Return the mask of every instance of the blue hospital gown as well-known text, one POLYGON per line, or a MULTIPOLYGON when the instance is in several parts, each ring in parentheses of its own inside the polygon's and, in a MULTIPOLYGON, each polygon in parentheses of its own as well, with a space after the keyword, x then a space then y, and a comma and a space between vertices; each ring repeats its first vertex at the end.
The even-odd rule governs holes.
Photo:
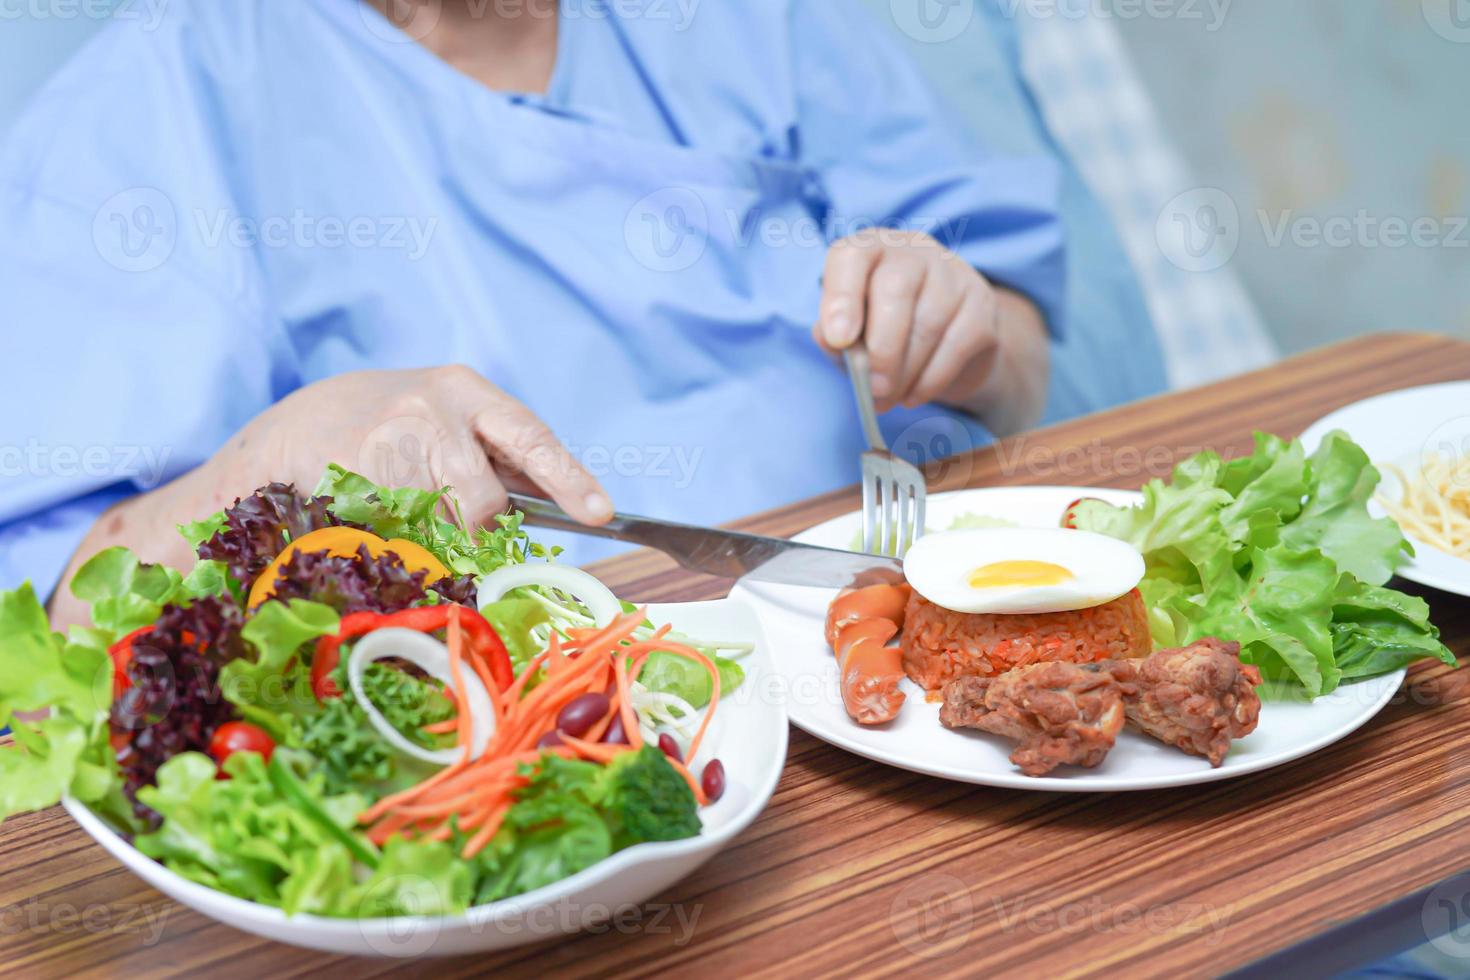
MULTIPOLYGON (((885 29, 854 4, 828 0, 567 2, 562 13, 555 71, 544 96, 494 92, 453 69, 358 0, 173 0, 157 24, 122 19, 107 28, 41 92, 0 151, 0 314, 7 375, 0 402, 0 588, 28 579, 49 591, 90 523, 110 504, 197 466, 250 418, 298 387, 348 370, 467 363, 536 411, 606 485, 619 509, 717 523, 853 482, 862 438, 845 375, 811 341, 825 250, 832 240, 872 224, 929 230, 994 281, 1030 295, 1060 336, 1064 264, 1055 160, 991 152, 943 107, 885 29)), ((973 418, 938 407, 890 412, 884 426, 902 450, 926 456, 989 441, 973 418)), ((1097 402, 1116 402, 1145 393, 1112 383, 1100 364, 1097 402)), ((582 562, 606 553, 607 543, 580 540, 569 557, 582 562)))

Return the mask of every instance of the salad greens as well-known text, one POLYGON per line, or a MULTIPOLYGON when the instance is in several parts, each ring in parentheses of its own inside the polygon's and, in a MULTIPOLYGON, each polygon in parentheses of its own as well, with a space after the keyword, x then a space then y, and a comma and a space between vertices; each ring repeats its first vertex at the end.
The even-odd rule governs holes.
MULTIPOLYGON (((142 562, 125 548, 109 548, 84 563, 71 587, 91 608, 91 625, 56 634, 30 584, 0 595, 0 723, 13 728, 15 745, 0 748, 0 816, 45 807, 69 793, 133 838, 138 849, 191 881, 293 912, 351 916, 447 913, 552 883, 636 843, 690 837, 700 831, 694 790, 657 749, 610 754, 606 764, 546 754, 518 766, 526 785, 511 791, 502 820, 479 853, 462 857, 469 834, 456 828, 447 841, 387 832, 372 837, 360 820, 376 801, 427 780, 439 766, 403 752, 373 726, 347 680, 347 658, 318 665, 336 689, 325 696, 310 675, 319 640, 352 643, 345 624, 457 601, 474 610, 477 579, 504 566, 556 556, 523 532, 519 513, 500 518, 498 528, 469 530, 444 515, 458 510, 448 492, 387 488, 333 465, 310 498, 275 483, 219 513, 178 528, 200 557, 188 573, 142 562), (275 562, 287 545, 307 533, 340 526, 419 545, 452 573, 431 583, 392 554, 306 552, 275 562), (247 609, 252 583, 264 568, 278 569, 273 592, 247 609), (256 742, 222 748, 215 737, 234 726, 256 742)), ((438 750, 458 744, 454 734, 424 731, 457 716, 454 703, 438 681, 388 659, 365 666, 363 690, 385 722, 415 746, 438 750)), ((591 626, 590 614, 574 598, 548 588, 527 585, 484 608, 518 675, 555 635, 591 626)), ((710 702, 711 677, 683 656, 654 651, 636 685, 648 696, 681 699, 696 709, 710 702)), ((744 681, 740 665, 707 648, 726 693, 744 681)), ((658 726, 660 707, 640 724, 658 726)))
POLYGON ((185 753, 172 758, 159 769, 157 785, 143 788, 139 797, 164 818, 158 830, 135 838, 138 849, 187 879, 244 898, 282 907, 285 911, 334 915, 434 914, 456 911, 466 906, 472 881, 470 867, 455 859, 449 843, 396 838, 387 845, 370 876, 360 882, 354 872, 355 850, 343 842, 343 835, 353 834, 357 814, 369 804, 367 797, 352 793, 329 794, 322 779, 309 777, 296 783, 311 795, 311 809, 279 790, 258 753, 236 753, 223 763, 229 779, 216 779, 217 764, 203 754, 185 753), (413 882, 413 890, 405 893, 400 878, 413 882))
POLYGON ((1240 641, 1242 660, 1259 666, 1265 678, 1299 684, 1311 698, 1333 691, 1343 680, 1378 675, 1430 656, 1452 665, 1456 662, 1429 621, 1427 602, 1384 586, 1412 547, 1392 520, 1371 518, 1366 506, 1380 478, 1364 451, 1341 432, 1332 432, 1309 457, 1300 443, 1258 432, 1253 454, 1226 462, 1214 452, 1202 452, 1178 464, 1169 482, 1155 479, 1143 489, 1144 501, 1137 507, 1116 507, 1094 499, 1081 502, 1073 510, 1076 527, 1126 540, 1144 555, 1147 570, 1140 586, 1156 645, 1183 645, 1209 635, 1240 641))
MULTIPOLYGON (((335 680, 342 696, 328 700, 301 721, 299 744, 319 761, 329 787, 339 791, 371 789, 385 793, 402 789, 430 774, 422 763, 394 751, 390 743, 368 724, 367 716, 345 678, 345 670, 339 667, 335 680)), ((399 732, 426 748, 443 748, 434 737, 421 731, 421 726, 453 717, 453 705, 441 690, 414 676, 380 663, 369 664, 363 676, 365 693, 399 732)))
MULTIPOLYGON (((670 694, 687 702, 694 708, 702 708, 710 702, 713 692, 710 674, 685 657, 661 651, 656 651, 650 654, 639 677, 640 681, 652 691, 670 694)), ((744 670, 737 661, 716 655, 711 658, 718 669, 722 694, 734 691, 744 680, 744 670)))
POLYGON ((436 555, 455 575, 482 575, 508 564, 518 564, 530 558, 554 557, 560 549, 547 549, 531 540, 521 526, 523 516, 518 511, 500 518, 498 528, 465 531, 465 523, 446 487, 432 492, 413 488, 384 488, 336 464, 330 464, 314 492, 317 497, 331 497, 330 511, 339 519, 366 527, 382 538, 401 538, 421 545, 436 555), (458 522, 445 518, 440 511, 446 502, 454 511, 458 522))
POLYGON ((481 878, 475 901, 492 901, 549 884, 591 866, 616 851, 641 842, 674 840, 697 835, 700 829, 692 792, 656 749, 646 745, 637 752, 624 753, 607 766, 549 756, 531 778, 494 840, 478 857, 481 878))
POLYGON ((5 661, 0 673, 0 726, 11 726, 16 747, 0 751, 0 816, 53 804, 66 792, 127 823, 127 807, 121 796, 121 783, 107 743, 109 707, 112 699, 112 669, 104 647, 67 639, 51 631, 44 608, 28 583, 16 590, 0 594, 0 641, 5 661), (45 718, 22 722, 16 714, 50 709, 45 718))

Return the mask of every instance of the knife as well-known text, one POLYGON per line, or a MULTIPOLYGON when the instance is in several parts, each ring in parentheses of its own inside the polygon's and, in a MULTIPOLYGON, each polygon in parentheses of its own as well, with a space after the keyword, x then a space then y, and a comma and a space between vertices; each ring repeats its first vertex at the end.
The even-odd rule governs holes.
POLYGON ((581 525, 551 501, 517 494, 509 494, 510 506, 524 514, 524 524, 632 543, 664 552, 686 569, 724 578, 742 578, 784 584, 837 587, 901 580, 902 562, 891 557, 833 549, 736 531, 708 528, 620 513, 601 526, 581 525))

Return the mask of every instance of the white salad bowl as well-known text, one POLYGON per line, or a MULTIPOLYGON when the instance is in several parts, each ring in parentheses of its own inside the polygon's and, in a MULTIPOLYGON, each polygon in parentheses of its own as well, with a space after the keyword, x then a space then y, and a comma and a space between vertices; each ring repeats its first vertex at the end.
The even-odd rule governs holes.
POLYGON ((63 807, 106 850, 147 883, 182 904, 230 926, 281 942, 341 954, 400 957, 452 955, 505 949, 602 923, 684 878, 725 847, 761 813, 774 791, 786 759, 788 732, 784 698, 779 696, 770 651, 755 613, 739 598, 706 602, 650 605, 649 618, 691 635, 754 643, 755 650, 741 659, 746 681, 722 701, 695 763, 720 758, 726 770, 726 791, 720 800, 701 809, 702 833, 686 840, 637 844, 561 881, 529 893, 471 908, 459 915, 350 919, 285 914, 281 909, 238 898, 185 879, 141 853, 80 802, 67 797, 63 807))

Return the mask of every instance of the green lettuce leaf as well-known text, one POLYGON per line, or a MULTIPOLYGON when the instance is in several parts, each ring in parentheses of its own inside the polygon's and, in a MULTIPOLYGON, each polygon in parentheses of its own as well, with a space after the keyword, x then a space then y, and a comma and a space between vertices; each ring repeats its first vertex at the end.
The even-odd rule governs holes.
POLYGON ((646 745, 641 751, 625 753, 607 766, 545 754, 537 764, 522 766, 522 772, 530 777, 528 785, 521 789, 500 830, 475 859, 479 877, 475 902, 490 902, 556 882, 606 858, 611 853, 644 841, 677 840, 698 834, 701 826, 694 797, 687 784, 657 749, 646 745))
POLYGON ((112 547, 99 552, 81 566, 72 580, 71 589, 75 596, 89 603, 93 628, 103 634, 100 645, 107 646, 126 634, 156 621, 163 606, 183 596, 182 576, 175 570, 162 565, 143 563, 128 548, 112 547))
POLYGON ((1332 432, 1309 458, 1298 441, 1257 433, 1252 454, 1225 463, 1212 451, 1194 455, 1175 468, 1170 482, 1152 480, 1139 507, 1119 507, 1087 500, 1075 509, 1077 527, 1126 540, 1143 554, 1147 571, 1140 586, 1155 644, 1173 646, 1211 635, 1241 642, 1243 659, 1259 665, 1265 678, 1299 684, 1308 697, 1330 692, 1344 679, 1374 676, 1430 656, 1453 663, 1430 622, 1426 603, 1383 586, 1411 548, 1393 521, 1372 518, 1366 506, 1380 477, 1364 452, 1341 432, 1332 432))
POLYGON ((89 741, 86 727, 72 718, 59 715, 28 724, 17 725, 13 732, 15 744, 0 749, 0 818, 53 805, 69 790, 89 741))
POLYGON ((498 517, 498 529, 479 528, 468 533, 462 515, 455 514, 459 522, 448 520, 441 512, 447 507, 456 507, 447 487, 435 491, 383 487, 336 464, 330 464, 313 494, 330 496, 333 500, 330 510, 340 518, 366 526, 383 538, 404 537, 428 549, 457 575, 482 575, 510 563, 523 562, 527 556, 545 557, 556 553, 531 542, 521 527, 522 515, 517 512, 498 517))
MULTIPOLYGON (((637 680, 651 691, 671 694, 683 699, 696 709, 708 705, 712 695, 712 680, 705 668, 687 657, 666 651, 653 651, 647 658, 637 680)), ((731 694, 744 680, 744 670, 738 662, 714 655, 707 651, 719 671, 722 697, 731 694)))
POLYGON ((1423 599, 1383 587, 1370 585, 1345 576, 1334 603, 1332 630, 1335 656, 1345 678, 1369 677, 1395 670, 1422 659, 1434 658, 1452 667, 1457 663, 1455 657, 1439 639, 1439 630, 1429 622, 1429 606, 1423 599))
POLYGON ((474 887, 474 872, 469 864, 461 860, 449 842, 426 840, 410 840, 396 836, 386 843, 378 869, 357 891, 355 907, 351 914, 361 917, 408 915, 450 915, 463 911, 470 903, 474 887))
POLYGON ((176 526, 179 532, 189 544, 192 550, 197 551, 200 545, 213 537, 227 526, 226 513, 222 510, 200 520, 183 524, 176 526))
POLYGON ((1265 677, 1276 679, 1296 678, 1312 697, 1335 688, 1342 675, 1334 660, 1330 622, 1338 573, 1332 561, 1319 553, 1295 552, 1278 545, 1268 550, 1252 552, 1250 577, 1225 576, 1206 592, 1204 601, 1190 600, 1189 630, 1183 641, 1189 643, 1208 635, 1233 639, 1242 645, 1242 660, 1257 664, 1265 677))
MULTIPOLYGON (((357 790, 382 795, 402 789, 432 774, 435 767, 400 753, 372 727, 345 677, 345 666, 334 675, 342 695, 319 704, 312 700, 300 723, 297 744, 317 758, 329 788, 335 791, 357 790)), ((453 703, 435 686, 385 664, 369 664, 363 675, 364 689, 387 721, 406 737, 428 748, 445 748, 444 743, 421 731, 422 726, 452 717, 453 703)), ((452 736, 444 740, 452 744, 452 736)))
POLYGON ((156 786, 140 789, 139 798, 164 818, 157 831, 134 838, 138 849, 188 879, 248 899, 282 907, 289 913, 305 912, 333 916, 456 912, 465 908, 471 891, 470 870, 441 842, 389 842, 377 870, 360 882, 351 852, 337 837, 341 831, 358 834, 356 817, 369 803, 361 793, 328 793, 319 775, 302 782, 303 790, 310 793, 315 817, 282 796, 269 780, 266 765, 256 753, 233 754, 223 765, 231 779, 216 779, 216 765, 202 754, 181 752, 159 767, 156 786), (333 832, 319 820, 324 817, 339 829, 333 832))
POLYGON ((517 674, 523 666, 542 651, 542 644, 534 638, 531 631, 535 628, 550 621, 550 613, 543 604, 533 599, 516 597, 512 595, 481 607, 480 612, 490 623, 506 646, 517 674))
POLYGON ((5 659, 0 674, 0 727, 11 726, 14 744, 0 746, 0 820, 18 812, 53 805, 68 791, 87 802, 106 798, 117 786, 116 767, 107 743, 107 719, 111 704, 112 666, 105 651, 93 645, 67 641, 51 630, 46 614, 30 583, 0 595, 0 647, 5 659), (49 714, 38 720, 22 720, 17 714, 34 712, 49 708, 49 714))
POLYGON ((288 604, 276 601, 264 603, 252 614, 241 630, 241 637, 257 651, 255 661, 233 660, 221 670, 221 686, 233 702, 238 696, 249 702, 250 697, 241 690, 248 685, 259 686, 274 678, 282 676, 288 663, 301 651, 303 645, 320 637, 336 634, 340 628, 340 617, 333 608, 325 604, 303 599, 292 599, 288 604))
POLYGON ((80 567, 71 584, 72 593, 90 604, 91 627, 74 628, 71 635, 80 642, 106 648, 128 633, 155 622, 165 605, 223 593, 231 586, 224 565, 215 561, 199 561, 186 577, 170 567, 142 562, 128 549, 118 546, 100 551, 80 567))
POLYGON ((1298 549, 1317 549, 1335 561, 1340 569, 1369 585, 1380 586, 1387 582, 1404 557, 1414 552, 1395 522, 1389 518, 1373 519, 1366 508, 1380 480, 1380 473, 1372 466, 1365 452, 1340 431, 1329 433, 1310 460, 1314 484, 1298 519, 1282 529, 1282 543, 1298 549))

